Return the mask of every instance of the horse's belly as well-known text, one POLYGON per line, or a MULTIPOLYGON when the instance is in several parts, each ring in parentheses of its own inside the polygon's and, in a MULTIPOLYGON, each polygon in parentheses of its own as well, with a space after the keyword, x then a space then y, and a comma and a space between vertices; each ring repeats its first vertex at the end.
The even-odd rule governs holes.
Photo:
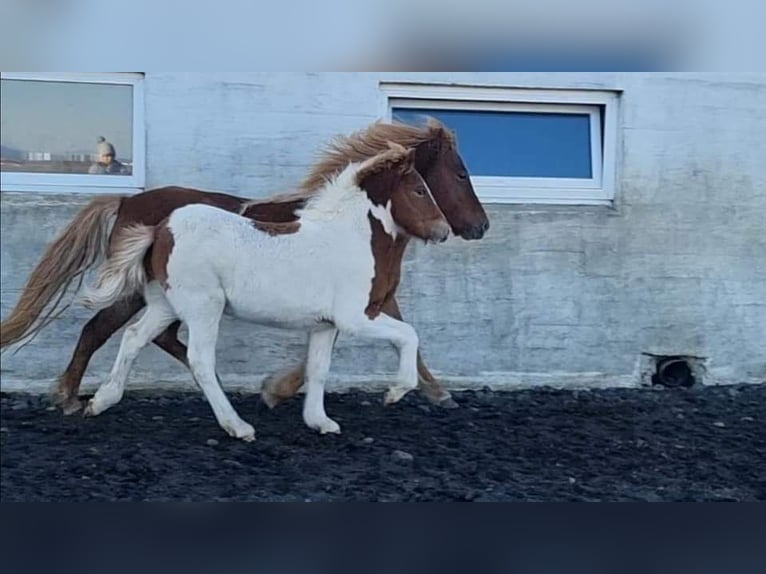
POLYGON ((282 285, 280 289, 257 289, 251 288, 234 289, 227 293, 227 312, 239 318, 265 325, 287 328, 300 329, 310 328, 320 323, 331 321, 333 297, 328 289, 323 289, 315 284, 314 289, 307 291, 295 288, 299 285, 282 285))
POLYGON ((359 314, 364 311, 374 271, 374 260, 368 245, 353 245, 340 249, 332 241, 323 241, 321 234, 310 243, 300 243, 297 236, 286 236, 284 242, 272 244, 273 238, 263 237, 261 243, 237 247, 242 255, 220 267, 218 274, 226 294, 228 312, 243 319, 259 323, 298 329, 310 328, 321 323, 332 322, 338 304, 345 310, 348 305, 359 307, 359 314))

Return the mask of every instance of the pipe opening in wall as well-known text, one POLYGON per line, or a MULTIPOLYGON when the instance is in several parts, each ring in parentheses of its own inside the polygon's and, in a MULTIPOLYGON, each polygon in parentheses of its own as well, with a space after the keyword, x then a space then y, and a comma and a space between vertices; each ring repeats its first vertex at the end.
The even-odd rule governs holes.
POLYGON ((688 388, 694 385, 696 382, 692 369, 687 359, 683 357, 676 356, 672 357, 658 357, 656 363, 656 370, 652 377, 652 384, 664 386, 670 388, 688 388))

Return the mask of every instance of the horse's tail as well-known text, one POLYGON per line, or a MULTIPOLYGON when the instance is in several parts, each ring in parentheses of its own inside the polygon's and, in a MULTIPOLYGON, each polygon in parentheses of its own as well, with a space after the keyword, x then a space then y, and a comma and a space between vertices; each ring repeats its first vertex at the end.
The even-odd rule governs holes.
POLYGON ((59 236, 48 248, 40 261, 33 271, 15 307, 8 318, 0 324, 0 349, 36 334, 66 309, 70 304, 61 306, 62 300, 73 281, 78 280, 77 288, 81 285, 85 272, 106 255, 113 220, 125 196, 102 196, 95 198, 79 212, 59 236))
POLYGON ((94 286, 86 288, 80 300, 83 305, 90 308, 102 308, 110 306, 125 296, 132 294, 143 288, 147 281, 143 260, 147 252, 154 242, 155 230, 154 226, 140 225, 132 225, 121 230, 113 242, 111 253, 100 270, 94 286))

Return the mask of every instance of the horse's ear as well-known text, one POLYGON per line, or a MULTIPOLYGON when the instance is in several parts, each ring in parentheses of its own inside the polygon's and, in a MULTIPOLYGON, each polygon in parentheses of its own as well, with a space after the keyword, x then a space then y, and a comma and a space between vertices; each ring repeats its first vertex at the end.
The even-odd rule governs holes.
POLYGON ((395 157, 398 155, 405 155, 407 152, 407 148, 400 144, 396 142, 389 140, 388 143, 388 149, 392 152, 392 156, 395 157))
POLYGON ((399 173, 403 175, 408 173, 415 169, 416 152, 415 148, 407 148, 404 152, 398 164, 398 169, 399 173))
POLYGON ((360 185, 369 176, 388 170, 394 170, 403 174, 408 172, 414 168, 415 152, 414 148, 406 148, 398 143, 389 141, 387 150, 368 160, 364 163, 357 174, 357 180, 360 185))
POLYGON ((406 148, 400 144, 389 140, 388 145, 389 150, 384 155, 388 156, 387 166, 395 166, 403 173, 405 173, 414 167, 415 155, 415 148, 406 148))
POLYGON ((454 146, 455 144, 455 133, 434 117, 429 117, 426 124, 429 131, 430 138, 433 147, 433 151, 437 152, 447 147, 454 146))

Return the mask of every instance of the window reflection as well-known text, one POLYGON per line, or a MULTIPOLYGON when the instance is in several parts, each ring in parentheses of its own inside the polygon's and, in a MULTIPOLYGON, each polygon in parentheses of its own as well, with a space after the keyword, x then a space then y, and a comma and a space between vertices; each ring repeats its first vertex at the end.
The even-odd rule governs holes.
POLYGON ((0 168, 3 172, 62 173, 109 175, 131 175, 133 167, 132 146, 132 86, 128 85, 1 79, 1 116, 2 142, 0 146, 0 168))

